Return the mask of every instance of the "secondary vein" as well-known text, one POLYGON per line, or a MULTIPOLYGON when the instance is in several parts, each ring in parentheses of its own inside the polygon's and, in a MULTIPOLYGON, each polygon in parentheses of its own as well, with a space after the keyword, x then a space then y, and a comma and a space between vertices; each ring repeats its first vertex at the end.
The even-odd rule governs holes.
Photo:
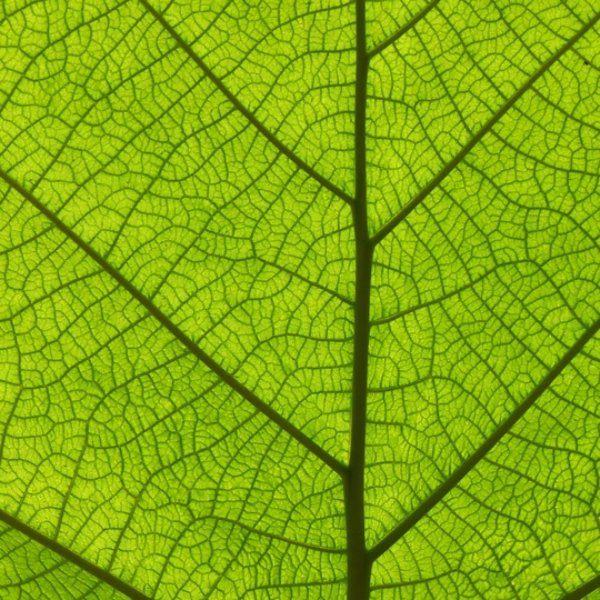
POLYGON ((438 4, 440 0, 431 0, 423 9, 412 17, 405 25, 398 29, 395 33, 368 52, 368 57, 372 58, 394 43, 412 29, 438 4))
POLYGON ((247 107, 242 104, 223 82, 206 64, 192 48, 154 7, 146 0, 138 0, 153 17, 171 36, 177 44, 204 73, 242 115, 275 147, 299 168, 324 187, 348 204, 353 205, 354 199, 342 189, 337 186, 331 181, 319 173, 282 142, 261 122, 257 119, 247 107))
POLYGON ((424 201, 463 160, 468 154, 521 97, 532 87, 534 83, 582 37, 600 20, 600 11, 582 28, 565 43, 562 47, 540 66, 530 78, 499 108, 481 128, 468 142, 453 159, 448 162, 431 181, 427 184, 393 217, 372 236, 371 240, 374 245, 378 244, 402 222, 406 219, 411 212, 424 201))
POLYGON ((6 172, 0 168, 0 177, 43 214, 65 235, 70 239, 93 260, 111 277, 134 298, 197 358, 218 376, 222 381, 248 401, 261 413, 281 428, 334 471, 341 475, 345 473, 346 467, 322 448, 270 406, 259 398, 249 389, 236 379, 205 352, 144 294, 138 289, 121 273, 113 266, 36 197, 6 172))
POLYGON ((76 565, 100 580, 134 600, 151 600, 151 598, 129 584, 114 575, 82 557, 57 541, 47 536, 35 529, 24 523, 4 510, 0 510, 0 521, 2 521, 12 528, 19 531, 29 538, 42 545, 71 563, 76 565))
POLYGON ((576 342, 558 361, 541 381, 490 436, 459 467, 395 528, 373 547, 368 551, 373 561, 390 548, 410 530, 438 504, 449 492, 455 488, 464 477, 474 469, 477 465, 502 439, 543 393, 583 349, 586 343, 591 340, 600 328, 600 318, 580 336, 576 342))

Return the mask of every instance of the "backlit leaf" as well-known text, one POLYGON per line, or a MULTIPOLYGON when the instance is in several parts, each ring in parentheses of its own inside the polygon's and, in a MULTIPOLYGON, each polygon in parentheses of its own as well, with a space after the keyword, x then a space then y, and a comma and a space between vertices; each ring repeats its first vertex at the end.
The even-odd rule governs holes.
POLYGON ((464 0, 331 2, 135 0, 96 2, 10 0, 0 10, 0 597, 10 599, 345 599, 550 599, 583 597, 600 587, 598 428, 599 231, 600 105, 599 8, 588 0, 464 0))

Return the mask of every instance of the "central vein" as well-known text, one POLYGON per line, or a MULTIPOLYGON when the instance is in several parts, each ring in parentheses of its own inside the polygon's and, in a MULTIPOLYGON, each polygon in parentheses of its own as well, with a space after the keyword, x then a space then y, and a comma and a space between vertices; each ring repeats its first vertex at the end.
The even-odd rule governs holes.
POLYGON ((351 430, 349 466, 345 483, 348 553, 348 600, 367 600, 369 596, 369 585, 371 564, 366 551, 364 517, 364 481, 368 358, 370 285, 371 279, 372 249, 369 238, 367 216, 366 143, 366 103, 368 60, 366 47, 365 0, 356 0, 356 34, 357 38, 356 57, 355 118, 355 203, 353 207, 356 258, 354 330, 354 350, 351 409, 351 430))

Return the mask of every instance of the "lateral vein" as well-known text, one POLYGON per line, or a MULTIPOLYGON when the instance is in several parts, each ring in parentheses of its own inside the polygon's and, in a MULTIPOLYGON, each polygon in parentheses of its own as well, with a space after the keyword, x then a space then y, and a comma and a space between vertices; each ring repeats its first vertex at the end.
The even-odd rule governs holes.
POLYGON ((492 116, 469 141, 454 158, 447 163, 431 181, 427 184, 393 217, 372 236, 371 241, 375 245, 380 242, 418 206, 428 197, 469 153, 493 127, 553 64, 557 61, 584 35, 600 20, 600 11, 582 28, 574 35, 554 54, 539 67, 535 72, 492 116))
POLYGON ((440 0, 433 0, 420 11, 416 14, 403 26, 392 35, 372 49, 367 53, 368 59, 372 58, 394 43, 409 31, 416 26, 416 24, 420 21, 438 4, 440 0))
POLYGON ((137 589, 114 575, 82 557, 57 541, 52 539, 13 516, 5 511, 0 509, 0 520, 12 528, 18 530, 29 538, 40 544, 62 557, 67 561, 76 565, 92 575, 99 580, 113 587, 133 600, 151 600, 151 598, 141 592, 137 589))
POLYGON ((135 299, 196 357, 211 370, 226 384, 249 402, 261 413, 277 425, 333 470, 342 476, 345 472, 346 467, 322 448, 270 406, 259 398, 205 352, 147 297, 84 240, 37 198, 7 173, 0 168, 0 177, 43 214, 65 235, 69 238, 135 299))
POLYGON ((328 179, 319 173, 282 142, 260 121, 238 99, 227 87, 221 79, 208 67, 204 61, 155 8, 146 0, 138 0, 153 17, 171 36, 177 44, 204 73, 243 116, 274 146, 297 166, 320 184, 352 207, 355 199, 328 179))
POLYGON ((591 340, 600 328, 600 319, 597 319, 581 336, 573 346, 569 349, 525 399, 485 441, 461 465, 395 528, 373 547, 368 552, 373 561, 390 548, 399 540, 435 507, 450 491, 454 489, 465 476, 474 469, 479 462, 491 451, 562 372, 583 349, 586 343, 591 340))
POLYGON ((600 574, 592 578, 576 589, 564 595, 560 600, 579 600, 585 597, 600 588, 600 574))

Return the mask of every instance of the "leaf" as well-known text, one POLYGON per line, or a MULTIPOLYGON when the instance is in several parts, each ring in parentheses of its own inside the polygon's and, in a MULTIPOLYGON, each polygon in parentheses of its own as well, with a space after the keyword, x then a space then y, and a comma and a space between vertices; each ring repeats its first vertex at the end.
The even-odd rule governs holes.
POLYGON ((598 516, 598 332, 599 15, 588 0, 472 2, 189 2, 138 0, 98 3, 17 1, 2 3, 0 268, 0 595, 4 598, 311 599, 580 598, 600 587, 598 516))

